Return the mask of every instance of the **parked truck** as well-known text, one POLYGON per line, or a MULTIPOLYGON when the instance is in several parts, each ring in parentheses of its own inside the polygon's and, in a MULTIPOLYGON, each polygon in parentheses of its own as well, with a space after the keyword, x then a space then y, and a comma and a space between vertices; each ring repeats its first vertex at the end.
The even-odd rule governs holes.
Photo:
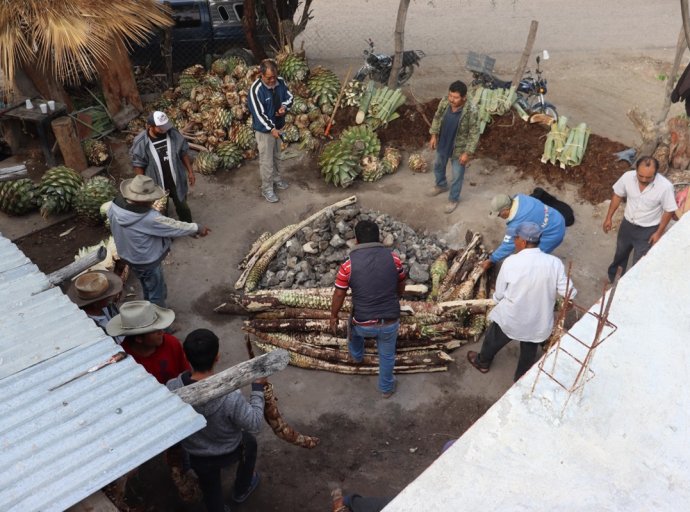
MULTIPOLYGON (((255 64, 255 58, 247 46, 242 20, 244 11, 243 1, 231 0, 161 0, 170 10, 175 24, 169 31, 172 71, 177 72, 195 64, 209 64, 212 59, 222 56, 239 56, 249 64, 255 64)), ((131 54, 133 65, 149 66, 155 72, 166 72, 166 30, 161 30, 151 38, 146 45, 134 47, 131 54)), ((270 39, 266 23, 259 20, 257 37, 266 46, 270 39)))

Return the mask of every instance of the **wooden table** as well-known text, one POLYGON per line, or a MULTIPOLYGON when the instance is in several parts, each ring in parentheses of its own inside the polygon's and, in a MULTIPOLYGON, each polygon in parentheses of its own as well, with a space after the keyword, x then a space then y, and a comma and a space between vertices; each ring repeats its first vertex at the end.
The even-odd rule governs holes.
MULTIPOLYGON (((50 135, 52 131, 50 124, 52 120, 66 114, 66 105, 56 102, 54 111, 49 111, 45 114, 42 113, 39 106, 43 101, 35 100, 33 109, 28 109, 24 106, 17 107, 7 112, 0 116, 0 120, 9 120, 12 122, 20 121, 23 123, 30 123, 35 125, 39 140, 45 159, 47 166, 52 167, 56 165, 56 160, 52 153, 52 147, 50 135)), ((13 151, 19 148, 12 147, 13 151)))

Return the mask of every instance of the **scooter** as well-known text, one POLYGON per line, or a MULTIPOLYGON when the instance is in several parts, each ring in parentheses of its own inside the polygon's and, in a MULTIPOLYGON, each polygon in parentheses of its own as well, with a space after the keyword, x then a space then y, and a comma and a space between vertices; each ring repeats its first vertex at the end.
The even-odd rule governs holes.
MULTIPOLYGON (((393 63, 393 57, 388 55, 376 53, 374 43, 371 38, 367 40, 368 48, 363 51, 364 60, 364 64, 355 75, 354 79, 361 82, 368 78, 385 85, 388 83, 393 63)), ((398 87, 408 81, 413 74, 414 70, 414 66, 419 66, 419 62, 426 54, 420 50, 403 51, 403 61, 398 76, 397 83, 398 87)))
MULTIPOLYGON (((536 56, 537 65, 534 77, 529 69, 520 81, 517 88, 517 103, 529 114, 541 113, 549 116, 557 120, 558 116, 556 106, 546 101, 544 97, 547 92, 547 81, 542 75, 542 71, 540 67, 541 59, 549 60, 549 52, 544 50, 541 55, 536 56)), ((475 54, 468 57, 468 67, 472 73, 473 77, 471 84, 493 89, 508 89, 512 86, 512 81, 503 81, 492 74, 494 58, 483 56, 484 60, 480 68, 475 67, 470 63, 475 61, 480 57, 475 54)))

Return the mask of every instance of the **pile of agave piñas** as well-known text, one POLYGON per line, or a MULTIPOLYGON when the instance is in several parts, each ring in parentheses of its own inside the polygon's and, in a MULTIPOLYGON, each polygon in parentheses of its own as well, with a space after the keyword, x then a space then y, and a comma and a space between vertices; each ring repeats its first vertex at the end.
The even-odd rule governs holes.
POLYGON ((57 166, 46 171, 38 184, 27 178, 11 181, 0 182, 0 210, 10 215, 23 215, 39 209, 43 217, 47 217, 52 214, 66 213, 74 209, 80 217, 88 222, 96 224, 101 222, 100 208, 102 204, 113 199, 116 194, 116 190, 111 180, 107 178, 98 176, 85 182, 79 173, 66 166, 57 166))
MULTIPOLYGON (((208 72, 200 65, 192 66, 181 73, 178 86, 164 92, 158 101, 148 106, 148 110, 162 110, 189 141, 208 149, 199 153, 195 163, 196 171, 203 174, 212 174, 222 169, 231 169, 240 165, 243 160, 256 158, 257 152, 251 117, 247 104, 247 97, 250 86, 259 76, 259 66, 247 66, 239 57, 220 58, 213 62, 208 72)), ((285 144, 297 143, 302 149, 314 150, 319 146, 318 139, 323 138, 325 129, 340 89, 340 82, 335 73, 322 67, 309 68, 305 59, 294 53, 279 53, 276 58, 280 76, 285 79, 294 98, 293 104, 287 116, 283 136, 285 144)), ((144 118, 139 118, 130 123, 129 129, 133 134, 144 128, 144 118)))

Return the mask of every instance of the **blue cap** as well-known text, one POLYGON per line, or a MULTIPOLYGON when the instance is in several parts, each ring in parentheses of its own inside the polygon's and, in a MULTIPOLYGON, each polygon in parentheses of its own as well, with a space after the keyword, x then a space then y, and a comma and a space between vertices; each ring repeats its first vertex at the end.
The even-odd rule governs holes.
POLYGON ((524 222, 519 224, 516 230, 515 234, 522 239, 530 243, 538 243, 540 239, 541 235, 543 231, 539 225, 533 222, 524 222))

